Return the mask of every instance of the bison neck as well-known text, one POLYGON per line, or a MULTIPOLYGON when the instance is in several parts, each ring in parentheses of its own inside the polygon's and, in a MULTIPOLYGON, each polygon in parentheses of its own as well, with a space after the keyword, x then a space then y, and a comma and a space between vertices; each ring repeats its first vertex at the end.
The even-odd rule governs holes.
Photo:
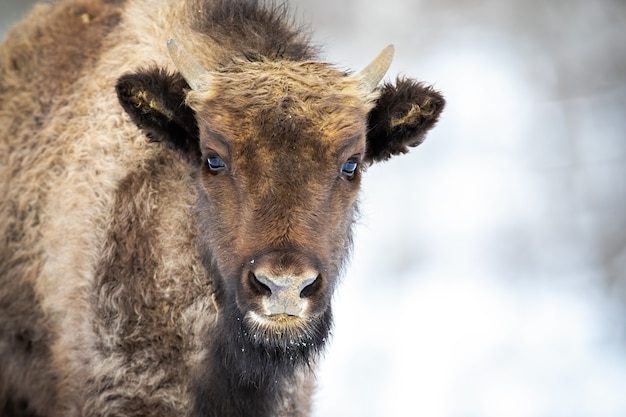
POLYGON ((211 365, 206 368, 208 372, 197 384, 195 392, 196 396, 195 411, 194 415, 198 417, 227 417, 231 416, 252 417, 262 417, 275 415, 277 406, 281 399, 284 385, 289 376, 281 376, 280 380, 270 381, 267 377, 259 376, 251 378, 241 374, 233 365, 231 360, 224 360, 224 355, 228 355, 228 352, 223 352, 223 346, 217 348, 213 355, 218 357, 210 358, 211 365))
POLYGON ((309 415, 310 404, 307 392, 310 387, 302 376, 312 371, 307 363, 311 358, 291 358, 286 355, 277 356, 259 349, 241 347, 241 340, 234 341, 239 337, 226 334, 223 329, 220 335, 210 341, 210 348, 200 377, 196 380, 194 389, 195 399, 194 416, 199 417, 260 417, 282 415, 305 416, 309 415))

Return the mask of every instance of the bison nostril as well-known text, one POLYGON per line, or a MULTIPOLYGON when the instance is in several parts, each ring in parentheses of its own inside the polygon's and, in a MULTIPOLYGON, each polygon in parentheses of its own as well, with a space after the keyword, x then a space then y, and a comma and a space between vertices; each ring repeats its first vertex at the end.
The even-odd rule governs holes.
POLYGON ((252 288, 258 293, 262 295, 271 295, 272 292, 269 286, 260 281, 252 271, 251 270, 248 274, 248 279, 252 288))
POLYGON ((300 293, 300 297, 303 298, 309 297, 316 293, 320 288, 322 283, 322 280, 321 275, 318 275, 316 279, 310 284, 306 286, 302 289, 300 293))

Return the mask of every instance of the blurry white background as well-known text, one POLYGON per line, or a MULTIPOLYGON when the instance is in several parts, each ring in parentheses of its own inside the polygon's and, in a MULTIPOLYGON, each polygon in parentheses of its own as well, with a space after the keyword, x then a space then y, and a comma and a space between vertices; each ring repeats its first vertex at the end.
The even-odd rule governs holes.
MULTIPOLYGON (((368 169, 364 183, 362 210, 352 264, 335 299, 336 329, 320 372, 315 415, 319 417, 416 416, 441 417, 619 417, 626 415, 626 2, 619 0, 479 0, 473 1, 451 0, 291 0, 296 17, 310 24, 315 42, 324 44, 323 58, 344 68, 361 69, 388 43, 396 44, 396 58, 387 78, 400 74, 428 81, 444 93, 449 103, 441 121, 423 145, 406 155, 368 169)), ((32 1, 2 0, 0 11, 0 36, 32 1)))

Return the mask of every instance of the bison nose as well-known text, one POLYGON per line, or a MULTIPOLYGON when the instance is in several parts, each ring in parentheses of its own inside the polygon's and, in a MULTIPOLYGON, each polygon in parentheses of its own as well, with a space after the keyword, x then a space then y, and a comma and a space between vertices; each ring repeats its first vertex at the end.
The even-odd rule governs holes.
POLYGON ((257 288, 264 295, 262 302, 264 308, 267 315, 275 315, 284 314, 294 316, 298 316, 302 315, 308 304, 308 299, 316 290, 320 285, 321 277, 316 273, 311 273, 300 276, 281 275, 277 276, 250 272, 249 277, 252 286, 257 288))

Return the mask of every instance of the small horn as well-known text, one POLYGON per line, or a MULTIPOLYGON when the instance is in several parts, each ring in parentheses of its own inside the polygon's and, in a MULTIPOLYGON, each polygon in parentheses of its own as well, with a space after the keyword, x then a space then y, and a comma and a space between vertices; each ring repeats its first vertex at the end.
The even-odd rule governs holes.
POLYGON ((201 86, 201 82, 200 80, 201 76, 209 72, 204 68, 185 50, 183 46, 171 37, 167 42, 167 47, 173 62, 183 77, 188 83, 192 90, 198 90, 201 86))
POLYGON ((394 51, 394 45, 389 45, 382 50, 382 51, 370 64, 359 73, 354 76, 360 79, 359 89, 367 93, 373 92, 388 70, 393 59, 394 51))

